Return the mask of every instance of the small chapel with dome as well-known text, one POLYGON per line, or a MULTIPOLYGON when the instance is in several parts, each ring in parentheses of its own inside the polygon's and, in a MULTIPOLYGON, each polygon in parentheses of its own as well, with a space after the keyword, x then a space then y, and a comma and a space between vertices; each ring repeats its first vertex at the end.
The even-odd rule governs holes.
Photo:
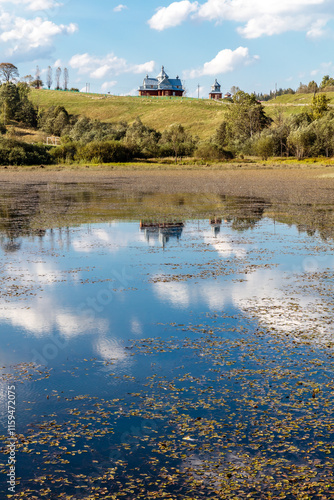
POLYGON ((221 86, 218 82, 216 78, 215 81, 213 85, 211 87, 211 91, 209 94, 209 98, 212 99, 222 99, 222 95, 221 86))
POLYGON ((155 78, 151 78, 147 74, 143 82, 143 85, 139 87, 138 91, 140 96, 183 96, 185 90, 178 75, 175 79, 169 78, 162 65, 161 73, 155 78))

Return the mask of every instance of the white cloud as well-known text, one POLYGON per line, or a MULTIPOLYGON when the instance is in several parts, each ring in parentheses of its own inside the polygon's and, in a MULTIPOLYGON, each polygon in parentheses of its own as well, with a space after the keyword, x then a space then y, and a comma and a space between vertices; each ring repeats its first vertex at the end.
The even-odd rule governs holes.
POLYGON ((154 71, 155 61, 150 61, 143 64, 135 65, 129 64, 125 59, 117 57, 112 53, 102 57, 97 57, 86 53, 84 54, 75 54, 70 60, 69 64, 72 68, 77 69, 80 74, 89 74, 91 78, 100 79, 105 77, 108 75, 118 75, 124 73, 132 73, 137 74, 154 71))
POLYGON ((58 25, 50 21, 37 17, 33 19, 27 19, 20 17, 15 17, 5 13, 0 16, 0 31, 1 29, 0 41, 7 45, 9 55, 17 54, 19 55, 42 49, 42 50, 49 49, 52 45, 55 37, 61 35, 70 35, 77 31, 77 26, 72 23, 68 25, 58 25))
POLYGON ((230 49, 226 49, 222 50, 217 54, 215 58, 208 62, 204 63, 202 68, 192 70, 185 72, 185 76, 189 78, 194 78, 205 75, 210 75, 212 76, 233 71, 238 67, 250 64, 258 59, 258 56, 250 56, 248 48, 244 47, 239 47, 233 51, 230 49))
POLYGON ((310 75, 314 77, 320 74, 321 78, 324 75, 330 74, 334 72, 334 66, 333 62, 328 62, 324 63, 321 63, 319 67, 315 69, 310 72, 310 75))
POLYGON ((104 92, 113 87, 117 84, 117 81, 108 81, 104 82, 101 86, 101 90, 104 92))
POLYGON ((122 12, 120 11, 125 10, 129 8, 126 5, 120 4, 114 8, 113 11, 116 12, 122 12))
POLYGON ((188 18, 190 14, 195 12, 198 8, 198 2, 191 2, 188 0, 183 0, 179 2, 173 2, 167 7, 160 7, 150 20, 148 22, 149 26, 153 29, 160 31, 164 30, 164 29, 180 25, 183 22, 188 18))
POLYGON ((151 73, 154 71, 155 65, 155 61, 152 60, 143 64, 134 65, 129 68, 129 72, 135 73, 136 74, 147 73, 151 73))
POLYGON ((5 4, 17 5, 20 6, 25 7, 29 10, 33 11, 37 11, 48 10, 53 9, 57 7, 60 7, 62 4, 54 0, 0 0, 0 5, 5 4))
POLYGON ((104 64, 91 73, 91 77, 97 79, 104 78, 105 76, 110 70, 111 69, 109 65, 108 64, 104 64))
POLYGON ((169 6, 160 8, 148 22, 150 27, 160 31, 173 26, 177 26, 189 18, 217 22, 230 21, 242 24, 237 29, 240 34, 246 38, 257 38, 265 35, 270 36, 290 31, 305 31, 309 37, 318 37, 326 33, 324 29, 329 20, 333 18, 329 0, 282 0, 278 2, 274 0, 208 0, 204 3, 185 1, 173 2, 169 6))
POLYGON ((319 19, 313 23, 307 33, 308 38, 319 38, 323 36, 326 32, 325 28, 327 24, 327 19, 319 19))

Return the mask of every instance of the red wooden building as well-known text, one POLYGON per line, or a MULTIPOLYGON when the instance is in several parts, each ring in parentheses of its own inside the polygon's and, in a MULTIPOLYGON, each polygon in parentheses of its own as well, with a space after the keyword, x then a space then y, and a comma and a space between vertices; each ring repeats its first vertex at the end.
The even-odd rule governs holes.
POLYGON ((166 73, 163 66, 160 73, 156 78, 150 78, 147 74, 143 82, 143 84, 138 90, 140 96, 183 96, 185 90, 184 89, 181 81, 178 75, 175 79, 170 79, 166 73))
POLYGON ((217 82, 217 78, 211 88, 211 92, 209 94, 209 98, 212 99, 222 99, 221 85, 217 82))

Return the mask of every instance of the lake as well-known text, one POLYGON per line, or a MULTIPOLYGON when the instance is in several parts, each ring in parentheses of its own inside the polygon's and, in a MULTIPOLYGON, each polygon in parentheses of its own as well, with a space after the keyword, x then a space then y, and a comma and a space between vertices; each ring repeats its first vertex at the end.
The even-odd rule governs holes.
POLYGON ((4 442, 0 457, 2 498, 94 499, 98 498, 235 499, 251 498, 328 499, 334 497, 333 408, 333 316, 334 244, 333 205, 281 203, 264 198, 218 194, 123 193, 109 187, 52 183, 1 188, 0 197, 0 224, 1 418, 4 442), (10 460, 15 455, 15 486, 10 492, 10 460))

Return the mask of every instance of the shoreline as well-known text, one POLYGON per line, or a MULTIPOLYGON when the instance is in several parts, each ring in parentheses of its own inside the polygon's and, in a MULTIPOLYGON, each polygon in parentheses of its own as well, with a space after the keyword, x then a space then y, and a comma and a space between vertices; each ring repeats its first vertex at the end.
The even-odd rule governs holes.
POLYGON ((318 164, 299 164, 295 165, 287 164, 277 167, 265 162, 258 164, 229 164, 206 166, 191 165, 187 166, 181 165, 134 164, 99 166, 83 166, 15 167, 0 168, 0 188, 27 185, 34 185, 43 189, 48 183, 65 184, 91 184, 100 185, 108 189, 113 189, 131 193, 209 193, 223 195, 270 198, 277 201, 299 203, 329 203, 334 201, 334 165, 318 164))

